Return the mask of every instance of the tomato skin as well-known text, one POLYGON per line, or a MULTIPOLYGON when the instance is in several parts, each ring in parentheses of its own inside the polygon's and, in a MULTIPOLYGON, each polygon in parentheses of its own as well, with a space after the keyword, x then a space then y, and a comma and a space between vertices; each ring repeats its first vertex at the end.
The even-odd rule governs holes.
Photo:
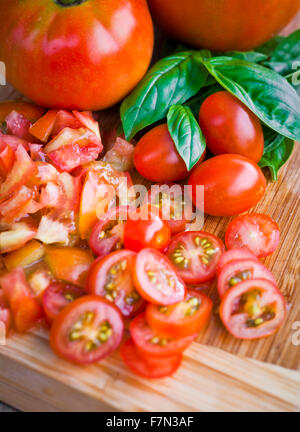
POLYGON ((26 118, 31 122, 35 122, 42 116, 45 111, 45 108, 40 107, 30 103, 22 101, 5 101, 0 103, 0 122, 5 121, 6 117, 13 111, 17 112, 26 118))
POLYGON ((253 213, 251 214, 241 215, 233 220, 229 225, 226 231, 225 240, 227 248, 230 249, 238 247, 247 249, 259 258, 263 258, 273 253, 277 247, 280 239, 280 230, 278 224, 268 215, 253 213))
POLYGON ((160 311, 161 307, 152 304, 148 304, 146 310, 146 319, 152 329, 159 333, 172 337, 183 337, 196 334, 208 323, 211 315, 213 305, 212 301, 209 297, 202 293, 191 290, 188 290, 186 297, 183 302, 181 302, 176 305, 166 308, 164 308, 169 310, 163 312, 160 311), (192 300, 190 299, 197 299, 199 303, 198 310, 192 314, 187 315, 185 314, 189 311, 185 309, 181 312, 182 304, 192 300))
POLYGON ((35 101, 41 105, 52 108, 100 110, 113 105, 119 101, 131 91, 145 74, 151 60, 153 47, 153 26, 146 0, 107 0, 104 5, 102 0, 89 0, 65 7, 52 0, 45 1, 27 0, 20 5, 19 0, 12 0, 8 8, 0 6, 0 16, 6 17, 0 28, 0 37, 7 42, 0 47, 0 59, 6 64, 7 78, 12 85, 31 100, 35 101), (15 72, 22 69, 22 75, 15 72), (39 19, 39 26, 35 25, 39 19), (24 40, 29 42, 24 44, 24 40))
POLYGON ((247 3, 234 0, 224 0, 216 2, 209 0, 188 0, 184 2, 180 0, 147 0, 154 19, 161 28, 172 38, 197 48, 206 48, 218 51, 229 51, 233 50, 248 51, 262 44, 270 39, 284 27, 296 14, 300 7, 299 0, 285 0, 284 4, 281 0, 271 0, 263 3, 259 0, 252 0, 247 3), (276 14, 276 10, 281 12, 276 14))
POLYGON ((231 154, 224 154, 212 158, 202 163, 193 170, 189 179, 189 183, 192 187, 192 195, 193 203, 200 209, 204 207, 204 212, 210 215, 217 216, 230 216, 238 214, 248 210, 257 204, 264 195, 266 187, 266 180, 261 170, 257 164, 241 155, 231 154), (197 200, 196 188, 199 184, 204 186, 204 204, 201 198, 197 200))
POLYGON ((106 357, 120 345, 123 336, 124 326, 122 318, 119 311, 115 306, 103 299, 96 296, 84 296, 71 303, 61 311, 55 320, 51 328, 50 335, 50 344, 52 349, 59 357, 76 364, 90 364, 95 363, 106 357), (100 343, 93 349, 87 350, 84 345, 91 341, 98 343, 95 339, 95 330, 100 330, 99 326, 104 322, 108 322, 112 331, 110 338, 104 344, 100 343), (81 340, 78 338, 71 339, 70 329, 84 317, 86 313, 92 313, 94 314, 92 321, 87 323, 83 322, 83 326, 86 331, 81 340))
POLYGON ((121 347, 120 352, 122 358, 125 364, 131 371, 140 376, 144 378, 153 379, 163 378, 174 374, 181 364, 182 360, 182 355, 180 354, 163 358, 158 359, 154 357, 149 356, 145 356, 142 354, 134 343, 132 339, 128 339, 121 347))
POLYGON ((0 254, 11 252, 16 250, 20 248, 25 244, 36 236, 37 232, 36 226, 31 223, 20 222, 11 225, 10 229, 7 231, 2 231, 0 234, 0 254))
MULTIPOLYGON (((140 219, 136 220, 134 217, 129 215, 128 219, 124 227, 124 248, 138 252, 144 248, 151 248, 160 251, 165 250, 169 243, 171 236, 171 232, 168 223, 162 220, 158 214, 149 210, 146 214, 147 220, 140 219)), ((138 210, 134 216, 138 216, 139 212, 138 210)))
POLYGON ((225 252, 221 257, 217 265, 217 275, 219 275, 221 271, 225 266, 227 264, 230 262, 248 259, 256 260, 256 257, 249 251, 245 248, 242 249, 236 248, 225 252))
POLYGON ((250 279, 240 283, 226 292, 220 306, 220 316, 223 323, 230 333, 237 338, 246 339, 255 339, 269 336, 276 332, 283 322, 286 314, 286 303, 284 297, 275 284, 264 279, 250 279), (255 327, 248 327, 245 321, 247 316, 251 316, 245 311, 239 313, 235 310, 238 304, 238 301, 244 294, 252 290, 258 290, 262 291, 262 295, 265 304, 272 304, 272 309, 276 308, 274 317, 255 327))
POLYGON ((258 118, 241 102, 227 91, 222 91, 211 95, 205 100, 201 106, 199 114, 199 123, 206 139, 206 143, 209 150, 216 155, 228 153, 239 154, 244 156, 258 163, 262 156, 264 148, 264 137, 261 124, 258 118))

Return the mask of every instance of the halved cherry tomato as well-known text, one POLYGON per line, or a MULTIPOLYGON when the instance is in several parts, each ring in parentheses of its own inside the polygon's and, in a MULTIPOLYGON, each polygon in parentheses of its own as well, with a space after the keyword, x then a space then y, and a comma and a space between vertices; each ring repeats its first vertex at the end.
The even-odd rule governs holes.
POLYGON ((15 111, 13 111, 6 117, 5 121, 7 128, 8 133, 13 135, 19 138, 24 139, 30 142, 32 138, 29 132, 29 130, 32 124, 31 123, 27 118, 15 111))
POLYGON ((92 250, 97 256, 102 257, 106 256, 111 252, 118 249, 122 248, 123 244, 124 230, 124 226, 128 217, 129 212, 135 208, 128 206, 121 206, 116 208, 115 208, 104 214, 94 227, 89 238, 89 244, 92 250))
POLYGON ((249 251, 245 248, 241 249, 237 248, 238 249, 232 249, 227 251, 223 253, 217 265, 217 275, 219 275, 224 266, 229 263, 229 262, 242 260, 247 259, 252 259, 256 260, 257 258, 249 251))
POLYGON ((225 294, 220 306, 220 316, 223 323, 229 332, 235 337, 245 339, 253 339, 265 337, 274 333, 282 324, 284 320, 286 312, 286 303, 284 297, 275 284, 265 279, 250 279, 240 283, 231 289, 225 294))
POLYGON ((221 256, 225 249, 221 240, 212 234, 202 231, 192 231, 190 232, 182 233, 175 236, 171 241, 166 254, 183 280, 187 283, 192 284, 198 284, 209 280, 213 278, 216 272, 216 266, 221 256))
POLYGON ((1 291, 0 289, 0 333, 1 331, 1 323, 4 327, 5 332, 5 336, 7 336, 11 327, 12 327, 12 314, 9 308, 8 303, 5 298, 5 296, 2 289, 1 291))
POLYGON ((26 280, 24 270, 21 268, 17 268, 1 277, 0 282, 1 286, 4 290, 4 294, 8 302, 13 315, 14 328, 21 333, 25 332, 38 323, 38 322, 43 316, 42 310, 38 302, 34 298, 30 288, 26 280))
POLYGON ((140 376, 144 378, 153 379, 163 378, 174 374, 181 364, 182 360, 182 355, 180 354, 163 358, 157 358, 149 356, 144 356, 139 350, 130 337, 122 346, 121 345, 120 354, 125 364, 131 371, 140 376))
POLYGON ((10 253, 3 257, 4 262, 6 267, 9 271, 17 267, 26 267, 42 259, 45 253, 45 246, 41 243, 35 240, 32 240, 26 244, 22 247, 17 250, 10 253))
POLYGON ((55 123, 57 114, 57 110, 49 110, 44 116, 39 119, 31 126, 29 130, 30 134, 36 138, 40 141, 45 142, 47 142, 49 138, 52 133, 55 123))
POLYGON ((157 213, 151 210, 149 206, 145 206, 135 212, 130 214, 124 228, 124 244, 125 248, 138 252, 144 248, 151 248, 160 251, 164 251, 168 245, 171 237, 171 232, 167 222, 163 221, 157 213))
POLYGON ((225 292, 234 286, 245 280, 250 279, 256 278, 265 279, 270 281, 275 284, 276 284, 274 277, 270 271, 261 263, 256 259, 242 259, 238 261, 232 261, 226 264, 222 269, 219 275, 217 287, 220 298, 224 296, 225 292))
POLYGON ((124 327, 123 321, 119 310, 111 303, 106 300, 96 296, 85 296, 76 300, 64 308, 57 317, 52 326, 50 334, 50 344, 54 352, 59 356, 68 361, 79 364, 89 364, 97 362, 106 357, 120 345, 122 339, 124 327))
POLYGON ((161 305, 171 305, 182 301, 185 297, 186 291, 186 287, 184 283, 177 274, 170 262, 163 254, 153 249, 145 248, 138 253, 133 274, 135 285, 139 293, 143 298, 151 303, 161 305))
POLYGON ((168 356, 177 355, 183 352, 194 340, 197 334, 190 335, 182 338, 176 337, 169 337, 162 333, 159 333, 152 329, 147 322, 144 313, 143 313, 134 318, 130 325, 130 333, 134 342, 143 355, 160 358, 168 356))
POLYGON ((85 286, 87 274, 93 261, 92 255, 89 251, 73 247, 48 247, 46 253, 45 260, 49 267, 55 278, 80 286, 84 288, 85 286))
POLYGON ((12 224, 9 230, 0 232, 0 253, 7 253, 18 249, 28 242, 30 240, 36 236, 37 230, 34 224, 25 222, 17 222, 19 223, 12 224))
POLYGON ((82 124, 71 112, 63 110, 58 110, 54 126, 52 133, 52 137, 54 137, 58 135, 64 128, 78 129, 83 126, 82 125, 82 124))
POLYGON ((231 249, 234 248, 246 248, 259 258, 266 257, 274 252, 279 242, 280 236, 280 231, 278 225, 271 217, 267 215, 254 213, 255 214, 247 214, 239 216, 232 221, 227 228, 225 240, 227 248, 231 249))
POLYGON ((172 306, 161 306, 150 304, 149 303, 146 309, 146 319, 152 329, 161 334, 163 334, 169 337, 185 337, 199 332, 208 322, 211 315, 213 304, 209 297, 202 293, 191 290, 189 290, 184 300, 172 306))
POLYGON ((43 309, 46 315, 48 322, 51 323, 55 320, 61 310, 65 307, 70 303, 83 296, 87 293, 81 288, 73 285, 66 284, 61 282, 52 282, 46 289, 43 294, 42 299, 42 303, 43 309))
POLYGON ((43 114, 45 112, 45 108, 26 102, 22 101, 7 101, 3 102, 0 102, 0 122, 4 121, 7 116, 13 111, 15 111, 22 115, 26 118, 31 122, 37 121, 43 114))
POLYGON ((134 285, 132 272, 135 264, 136 253, 125 250, 114 252, 105 257, 97 259, 92 265, 89 272, 87 280, 87 288, 90 293, 93 294, 104 297, 109 301, 113 302, 120 310, 122 314, 127 317, 131 317, 137 314, 142 309, 145 304, 144 300, 137 291, 134 285))
POLYGON ((171 184, 156 185, 152 186, 146 195, 144 203, 150 203, 152 210, 157 208, 160 216, 163 221, 168 221, 172 236, 185 230, 187 222, 192 220, 192 203, 189 204, 185 202, 188 197, 184 196, 184 189, 182 185, 169 183, 171 184))

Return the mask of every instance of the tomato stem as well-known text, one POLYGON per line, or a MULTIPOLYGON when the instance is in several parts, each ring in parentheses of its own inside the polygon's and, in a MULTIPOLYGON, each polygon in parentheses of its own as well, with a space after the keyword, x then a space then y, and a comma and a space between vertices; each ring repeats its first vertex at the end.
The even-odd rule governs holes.
POLYGON ((83 3, 88 0, 55 0, 56 3, 61 6, 65 7, 69 7, 79 5, 83 3))

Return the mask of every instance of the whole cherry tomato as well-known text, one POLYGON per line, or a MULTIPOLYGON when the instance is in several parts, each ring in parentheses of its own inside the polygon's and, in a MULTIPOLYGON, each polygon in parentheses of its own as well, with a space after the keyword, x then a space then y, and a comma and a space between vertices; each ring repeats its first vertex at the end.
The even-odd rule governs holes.
POLYGON ((200 209, 204 208, 205 213, 215 216, 230 216, 238 214, 248 210, 252 207, 256 205, 263 196, 266 188, 266 180, 261 170, 256 163, 243 156, 234 154, 224 154, 211 158, 198 166, 193 170, 188 182, 192 187, 192 198, 195 205, 200 209), (202 194, 197 195, 197 186, 204 185, 204 204, 202 194))
POLYGON ((247 157, 255 162, 259 162, 262 156, 264 148, 264 137, 262 127, 259 119, 241 102, 227 91, 222 91, 213 94, 206 99, 201 106, 199 114, 199 122, 206 139, 207 148, 215 155, 227 153, 233 153, 240 154, 247 157))
POLYGON ((153 26, 146 0, 73 0, 28 0, 22 1, 12 0, 7 4, 0 2, 0 37, 3 42, 0 47, 0 60, 6 64, 7 79, 13 86, 30 99, 43 106, 57 108, 91 110, 104 109, 117 103, 133 89, 146 72, 152 56, 153 44, 153 26))
POLYGON ((256 0, 247 1, 235 0, 220 0, 216 1, 208 0, 148 0, 152 14, 157 23, 169 36, 182 42, 198 48, 207 48, 218 51, 239 50, 250 50, 267 41, 282 29, 296 14, 300 7, 300 0, 270 0, 266 1, 256 0))

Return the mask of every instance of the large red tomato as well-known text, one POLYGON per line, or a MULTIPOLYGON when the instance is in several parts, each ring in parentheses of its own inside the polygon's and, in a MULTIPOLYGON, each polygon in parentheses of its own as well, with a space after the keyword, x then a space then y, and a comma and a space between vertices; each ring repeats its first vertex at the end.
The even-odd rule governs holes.
POLYGON ((0 2, 0 60, 5 63, 8 81, 21 92, 35 102, 43 106, 68 109, 91 110, 103 109, 116 103, 132 90, 144 75, 151 60, 153 45, 153 27, 146 0, 22 0, 11 0, 7 2, 0 2))
POLYGON ((250 50, 267 41, 284 27, 296 14, 300 7, 300 0, 252 0, 248 1, 238 0, 156 0, 148 0, 149 5, 153 16, 161 28, 174 38, 190 45, 200 48, 206 48, 223 51, 234 50, 250 50))

